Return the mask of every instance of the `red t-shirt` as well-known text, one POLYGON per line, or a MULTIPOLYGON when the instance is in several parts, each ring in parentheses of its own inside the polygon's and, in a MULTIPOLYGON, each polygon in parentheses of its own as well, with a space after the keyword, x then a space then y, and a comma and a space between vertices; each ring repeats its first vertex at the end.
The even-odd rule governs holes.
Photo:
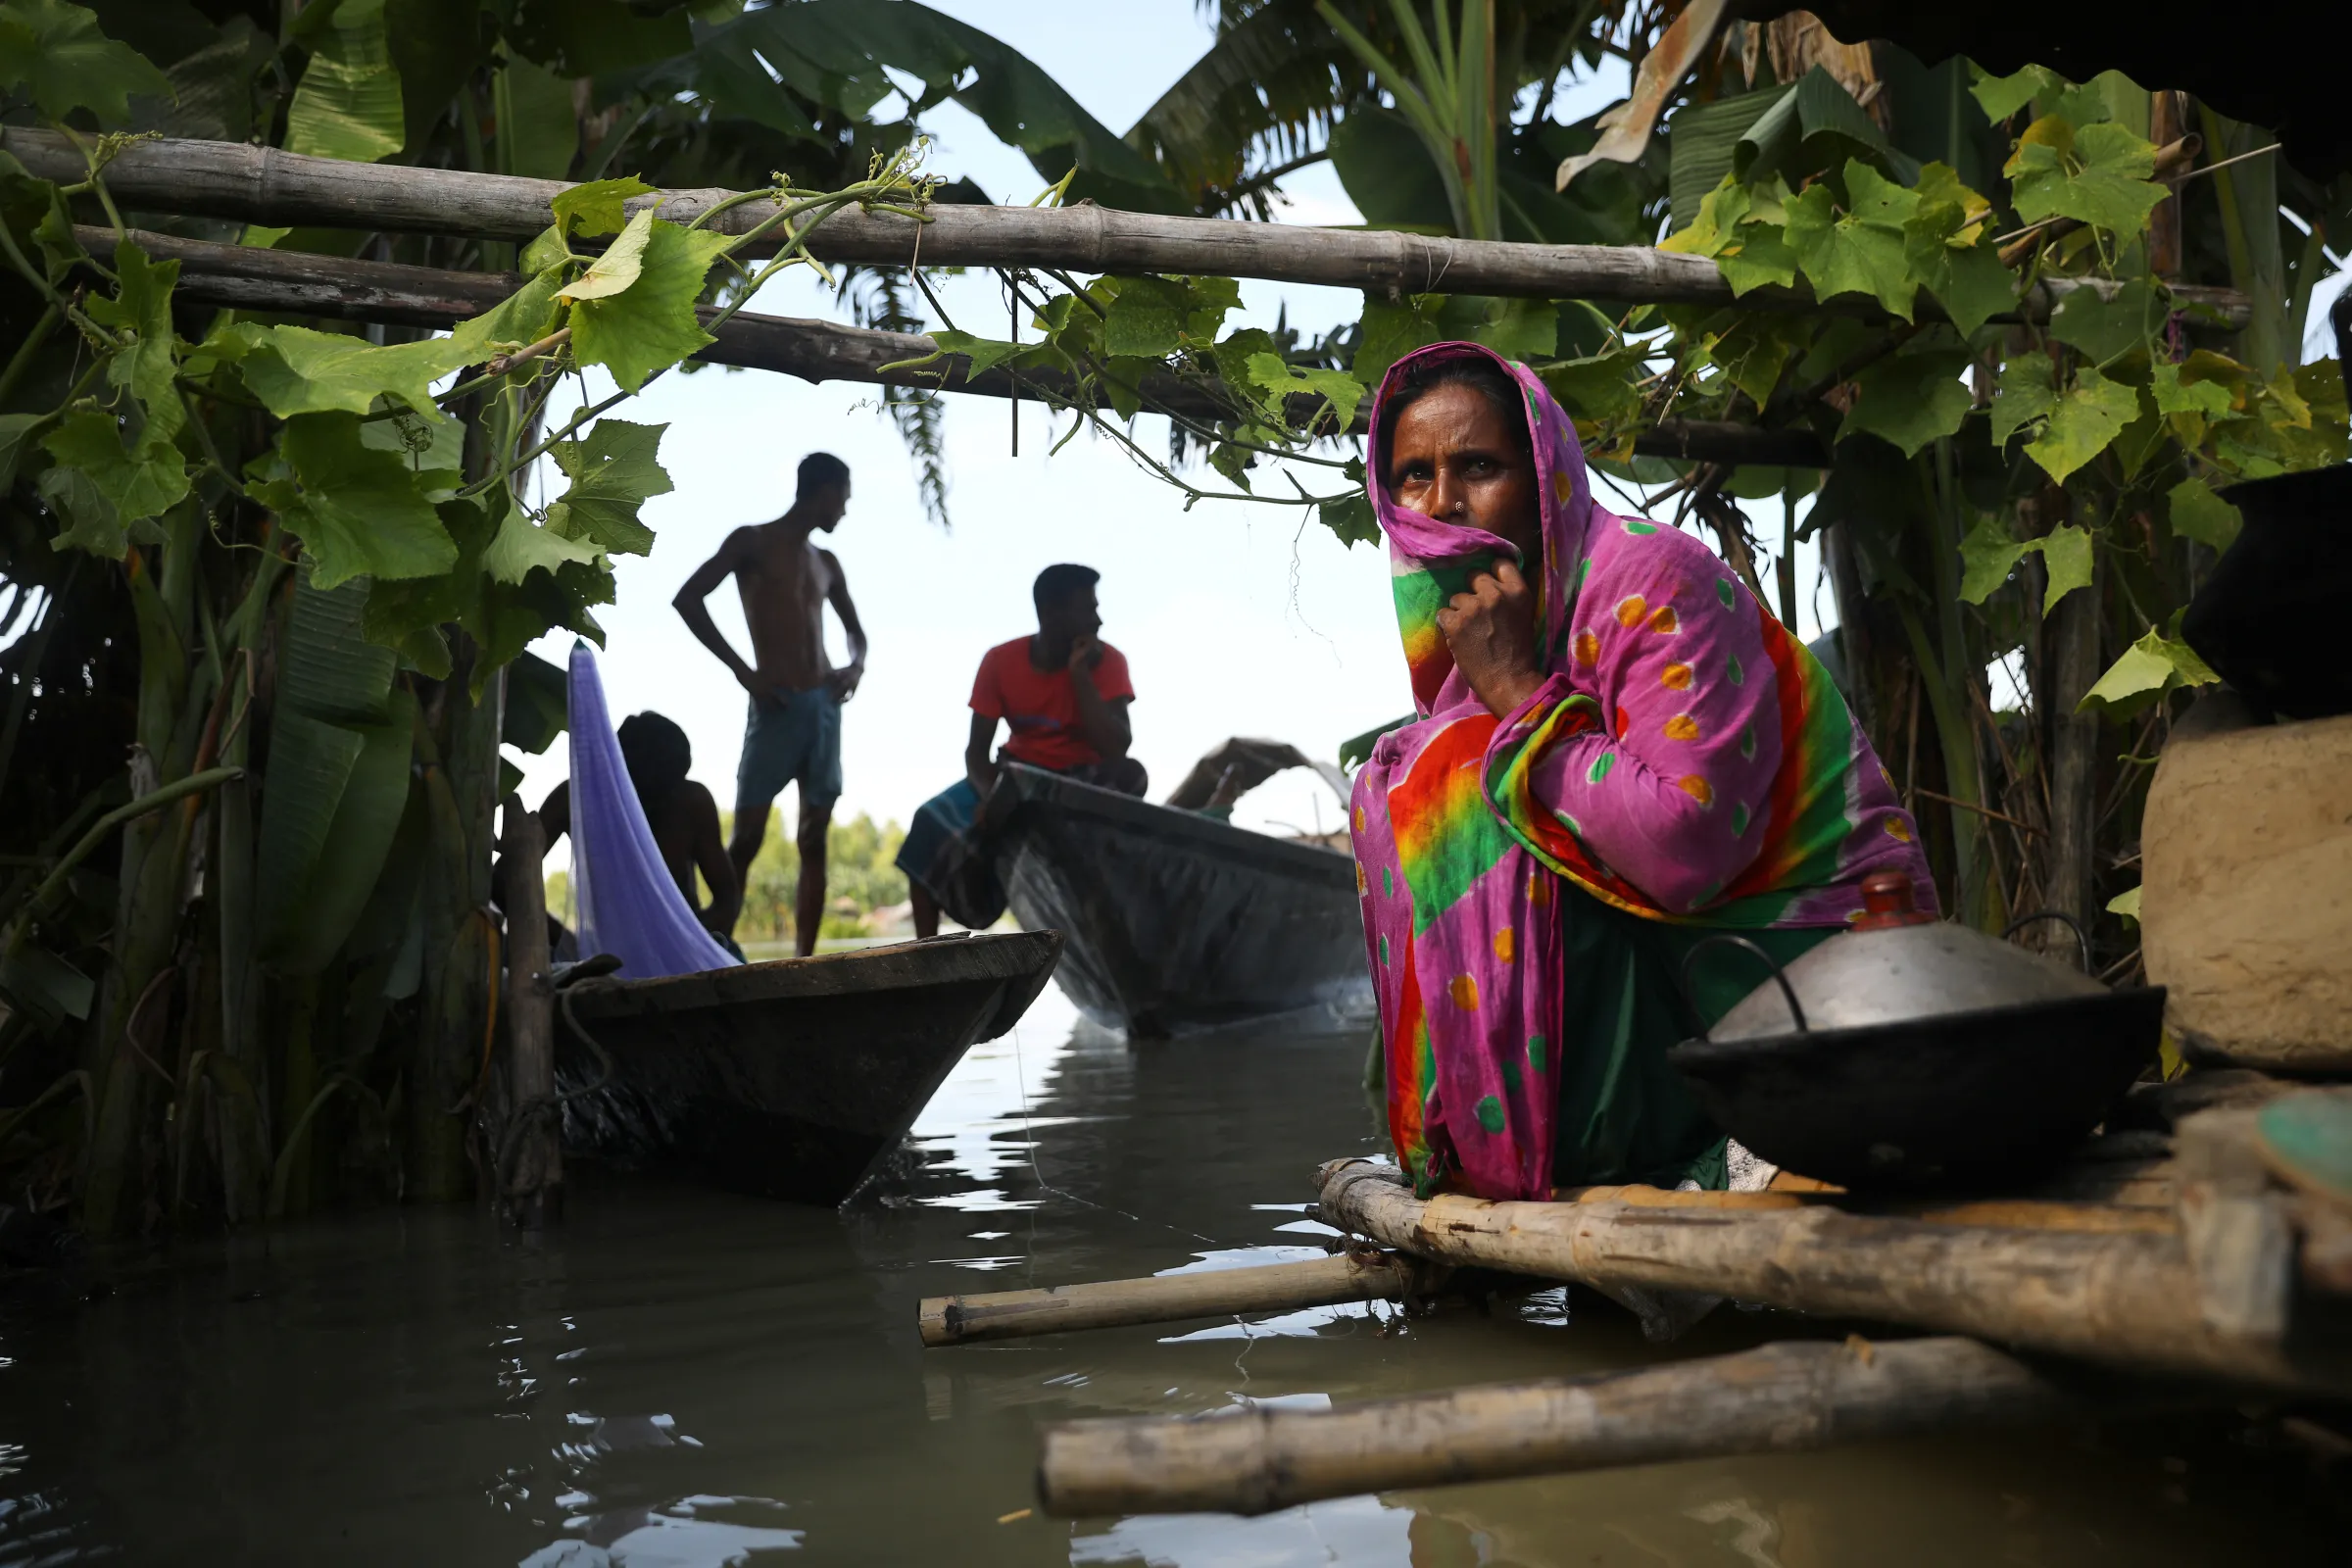
MULTIPOLYGON (((1100 753, 1085 737, 1079 719, 1072 673, 1066 669, 1038 670, 1029 658, 1030 638, 1025 635, 990 649, 981 662, 969 705, 978 715, 1005 720, 1011 733, 1002 751, 1013 760, 1059 771, 1101 760, 1100 753)), ((1116 649, 1104 643, 1100 662, 1092 673, 1096 691, 1105 700, 1113 702, 1134 697, 1126 660, 1116 649)))

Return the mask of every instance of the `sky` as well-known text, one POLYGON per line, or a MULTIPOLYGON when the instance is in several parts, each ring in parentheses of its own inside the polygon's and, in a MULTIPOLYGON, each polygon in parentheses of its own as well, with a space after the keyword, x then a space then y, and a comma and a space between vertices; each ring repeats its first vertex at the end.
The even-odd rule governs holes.
MULTIPOLYGON (((1011 409, 1001 399, 948 398, 949 529, 924 518, 910 460, 869 387, 714 368, 663 377, 615 416, 668 426, 660 457, 677 488, 644 509, 657 540, 650 557, 616 557, 618 602, 597 612, 608 640, 599 662, 612 715, 654 708, 682 724, 694 745, 694 775, 729 806, 747 703, 726 669, 692 638, 670 604, 677 587, 736 527, 777 517, 791 503, 795 466, 811 449, 837 453, 854 470, 851 510, 824 546, 837 554, 871 645, 864 683, 843 712, 844 787, 836 820, 864 812, 905 823, 921 801, 960 776, 972 675, 986 648, 1035 629, 1029 584, 1044 565, 1068 560, 1098 568, 1105 638, 1127 655, 1136 688, 1133 747, 1162 797, 1201 755, 1234 734, 1277 739, 1330 760, 1343 740, 1410 710, 1383 552, 1343 546, 1299 508, 1223 503, 1196 505, 1089 431, 1047 456, 1066 427, 1024 406, 1017 458, 1011 452, 1011 409)), ((930 0, 1026 53, 1111 128, 1124 131, 1211 43, 1212 27, 1190 0, 1121 0, 1115 7, 1043 0, 930 0)), ((934 172, 971 176, 996 201, 1028 203, 1047 182, 968 113, 951 103, 928 115, 934 172)), ((1341 823, 1343 805, 1313 774, 1298 769, 1256 790, 1236 812, 1245 826, 1324 831, 1341 823)), ((1354 291, 1245 282, 1244 312, 1227 322, 1272 325, 1279 310, 1306 333, 1353 319, 1361 306, 1354 291)), ((1313 224, 1361 221, 1326 165, 1287 179, 1284 220, 1313 224)), ((992 276, 946 279, 940 299, 961 329, 1004 336, 1007 311, 992 276)), ((770 281, 753 308, 771 314, 848 319, 848 307, 801 269, 770 281)), ((561 743, 542 757, 521 757, 524 799, 535 804, 568 769, 561 743)), ((1571 119, 1622 94, 1622 69, 1567 101, 1571 119)), ((732 585, 710 598, 716 622, 748 653, 732 585)), ((1135 432, 1145 450, 1165 453, 1165 421, 1144 417, 1135 432)), ((534 651, 561 663, 571 639, 544 638, 534 651)), ((839 662, 847 652, 830 616, 827 641, 839 662)))

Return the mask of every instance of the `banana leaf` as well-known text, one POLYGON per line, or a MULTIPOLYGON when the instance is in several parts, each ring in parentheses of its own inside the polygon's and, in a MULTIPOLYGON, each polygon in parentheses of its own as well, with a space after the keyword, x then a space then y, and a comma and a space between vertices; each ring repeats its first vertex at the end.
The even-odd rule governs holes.
POLYGON ((67 1020, 87 1018, 94 996, 94 982, 72 964, 28 940, 0 959, 0 996, 43 1032, 54 1029, 67 1020))
MULTIPOLYGON (((317 974, 343 945, 364 912, 382 873, 409 797, 415 698, 404 689, 392 695, 387 721, 345 730, 359 742, 310 876, 299 896, 266 911, 280 916, 279 923, 265 921, 262 957, 287 974, 317 974)), ((265 811, 265 849, 270 820, 265 811)))

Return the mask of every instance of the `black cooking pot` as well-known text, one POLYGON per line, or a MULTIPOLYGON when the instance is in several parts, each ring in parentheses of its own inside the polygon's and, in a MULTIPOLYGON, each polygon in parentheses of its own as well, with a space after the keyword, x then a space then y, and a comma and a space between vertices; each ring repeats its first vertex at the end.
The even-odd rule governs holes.
MULTIPOLYGON (((2352 711, 2352 662, 2341 657, 2340 636, 2345 608, 2352 603, 2352 464, 2231 484, 2222 494, 2241 512, 2243 527, 2185 610, 2180 635, 2232 689, 2271 712, 2304 720, 2352 711)), ((2352 388, 2352 291, 2338 296, 2330 314, 2342 368, 2352 388)))
POLYGON ((1789 1171, 1858 1191, 1992 1189, 2043 1174, 2079 1146, 2156 1054, 2166 998, 2162 987, 2113 991, 2064 964, 1915 910, 1909 877, 1886 872, 1865 882, 1866 914, 1855 929, 1819 945, 1783 969, 1746 938, 1725 935, 1697 944, 1685 962, 1720 946, 1744 948, 1773 969, 1772 976, 1698 1039, 1674 1047, 1667 1055, 1720 1126, 1754 1153, 1789 1171))

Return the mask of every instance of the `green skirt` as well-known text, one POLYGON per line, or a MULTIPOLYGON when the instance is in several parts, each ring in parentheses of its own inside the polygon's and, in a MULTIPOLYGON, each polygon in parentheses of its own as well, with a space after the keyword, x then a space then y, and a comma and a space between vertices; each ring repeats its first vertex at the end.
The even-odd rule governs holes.
MULTIPOLYGON (((1626 913, 1562 881, 1564 999, 1552 1176, 1557 1186, 1646 1184, 1669 1188, 1690 1179, 1703 1188, 1722 1189, 1728 1184, 1725 1138, 1666 1059, 1667 1049, 1693 1036, 1700 1021, 1710 1026, 1770 976, 1754 955, 1728 945, 1709 951, 1692 968, 1694 1018, 1681 992, 1680 970, 1685 955, 1718 929, 1649 920, 1626 913)), ((1784 965, 1837 931, 1814 928, 1741 931, 1784 965)))

